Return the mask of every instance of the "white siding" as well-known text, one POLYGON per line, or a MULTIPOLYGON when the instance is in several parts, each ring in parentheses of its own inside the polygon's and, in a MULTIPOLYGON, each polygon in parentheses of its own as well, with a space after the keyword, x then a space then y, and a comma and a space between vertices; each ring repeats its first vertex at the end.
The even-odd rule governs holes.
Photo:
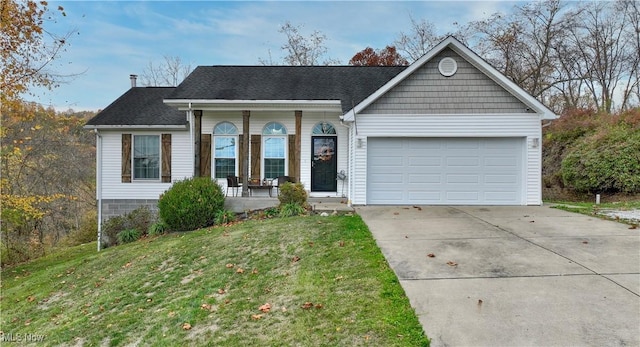
POLYGON ((445 114, 423 115, 357 115, 356 120, 358 133, 353 140, 355 144, 354 153, 354 177, 352 203, 358 205, 366 204, 367 150, 367 137, 521 137, 527 137, 526 154, 523 163, 523 168, 526 173, 524 196, 528 205, 541 205, 540 169, 541 147, 533 148, 533 139, 537 137, 540 144, 540 125, 539 114, 469 114, 461 115, 445 114), (362 146, 358 148, 358 138, 362 138, 362 146))
POLYGON ((102 141, 102 199, 158 199, 160 194, 167 190, 171 185, 170 183, 152 182, 141 182, 121 183, 122 134, 127 133, 135 135, 157 135, 170 133, 172 136, 172 155, 171 153, 172 169, 171 176, 172 182, 192 176, 193 168, 191 149, 189 145, 189 131, 101 131, 102 141))

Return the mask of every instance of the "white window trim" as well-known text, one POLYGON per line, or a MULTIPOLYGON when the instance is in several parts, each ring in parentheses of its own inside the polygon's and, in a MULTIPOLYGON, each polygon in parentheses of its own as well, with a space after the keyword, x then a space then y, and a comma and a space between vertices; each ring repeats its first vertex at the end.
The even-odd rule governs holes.
POLYGON ((161 182, 162 178, 162 138, 161 134, 146 134, 132 134, 131 152, 131 182, 142 183, 157 183, 161 182), (159 155, 158 162, 158 179, 142 178, 135 178, 135 144, 137 136, 154 136, 158 138, 158 151, 159 155))
POLYGON ((287 134, 283 135, 262 135, 261 154, 261 180, 266 178, 265 173, 265 159, 280 159, 278 158, 267 158, 265 154, 266 150, 266 143, 267 139, 272 138, 279 138, 283 139, 284 145, 284 176, 288 175, 288 135, 287 134))
MULTIPOLYGON (((211 144, 212 148, 211 150, 212 154, 212 167, 211 174, 213 179, 226 179, 226 177, 222 178, 216 178, 216 168, 215 161, 217 158, 215 154, 215 147, 216 143, 215 142, 216 138, 234 138, 236 143, 235 148, 234 155, 233 159, 235 160, 234 171, 234 176, 238 176, 239 165, 238 161, 239 153, 239 135, 217 135, 213 134, 213 140, 211 144)), ((221 159, 228 159, 228 157, 221 157, 221 159)))

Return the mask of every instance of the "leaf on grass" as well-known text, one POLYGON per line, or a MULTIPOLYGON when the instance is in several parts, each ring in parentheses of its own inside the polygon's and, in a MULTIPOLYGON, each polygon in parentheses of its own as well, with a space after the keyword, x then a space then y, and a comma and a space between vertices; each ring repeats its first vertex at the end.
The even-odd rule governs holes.
POLYGON ((452 266, 456 266, 459 264, 454 261, 449 261, 448 260, 447 265, 452 266))
POLYGON ((190 323, 186 322, 182 325, 182 329, 185 330, 190 330, 192 327, 190 323))
POLYGON ((28 296, 27 299, 28 302, 33 302, 35 300, 35 296, 31 295, 33 296, 28 296))
POLYGON ((252 274, 258 274, 258 270, 259 269, 255 268, 252 270, 252 274))
POLYGON ((218 294, 219 294, 221 295, 226 293, 225 289, 221 288, 219 289, 218 290, 218 294))
POLYGON ((227 265, 226 263, 226 268, 233 268, 234 266, 234 264, 228 263, 227 265))
POLYGON ((295 255, 292 259, 292 262, 298 262, 300 259, 300 257, 296 255, 296 257, 295 255))
POLYGON ((206 310, 211 310, 212 305, 207 303, 203 303, 201 306, 201 309, 206 310))
POLYGON ((31 323, 31 319, 27 319, 24 323, 25 326, 29 326, 31 323))
POLYGON ((344 247, 345 243, 342 239, 339 243, 339 245, 340 247, 344 247))
POLYGON ((313 307, 313 303, 309 302, 306 302, 300 307, 304 309, 309 309, 313 307))
POLYGON ((265 304, 260 306, 259 309, 261 311, 265 313, 266 313, 270 312, 271 306, 269 303, 265 303, 265 304))
POLYGON ((244 274, 244 269, 240 268, 239 267, 236 271, 236 273, 242 274, 243 272, 244 274))
POLYGON ((321 304, 316 304, 315 307, 317 309, 322 309, 323 307, 323 305, 321 304))
POLYGON ((131 267, 132 263, 131 265, 131 262, 127 262, 126 264, 121 267, 123 268, 127 268, 131 267))
POLYGON ((255 314, 250 317, 254 320, 258 320, 262 319, 263 315, 261 314, 255 314))
POLYGON ((430 253, 426 255, 428 256, 426 257, 434 258, 435 256, 435 254, 431 253, 430 253))

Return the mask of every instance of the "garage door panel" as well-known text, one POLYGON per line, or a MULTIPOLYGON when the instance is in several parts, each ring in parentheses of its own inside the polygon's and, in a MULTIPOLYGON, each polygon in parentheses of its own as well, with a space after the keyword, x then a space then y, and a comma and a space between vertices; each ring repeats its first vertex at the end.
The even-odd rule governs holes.
POLYGON ((524 138, 370 138, 368 141, 367 204, 468 204, 473 205, 488 204, 521 205, 524 144, 524 138))
POLYGON ((441 175, 439 174, 408 174, 407 176, 408 180, 407 183, 410 184, 430 184, 437 183, 437 184, 441 183, 441 175))
POLYGON ((475 184, 479 183, 479 177, 477 174, 461 175, 458 174, 454 175, 447 175, 447 177, 446 182, 452 184, 466 184, 470 183, 475 184))

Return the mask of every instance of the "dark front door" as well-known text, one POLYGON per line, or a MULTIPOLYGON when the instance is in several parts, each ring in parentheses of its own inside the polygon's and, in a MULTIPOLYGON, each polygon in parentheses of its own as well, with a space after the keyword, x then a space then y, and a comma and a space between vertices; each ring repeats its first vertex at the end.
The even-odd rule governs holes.
POLYGON ((311 191, 328 192, 335 192, 337 189, 337 183, 336 179, 337 171, 337 158, 336 154, 337 144, 337 137, 333 136, 312 136, 311 191))

